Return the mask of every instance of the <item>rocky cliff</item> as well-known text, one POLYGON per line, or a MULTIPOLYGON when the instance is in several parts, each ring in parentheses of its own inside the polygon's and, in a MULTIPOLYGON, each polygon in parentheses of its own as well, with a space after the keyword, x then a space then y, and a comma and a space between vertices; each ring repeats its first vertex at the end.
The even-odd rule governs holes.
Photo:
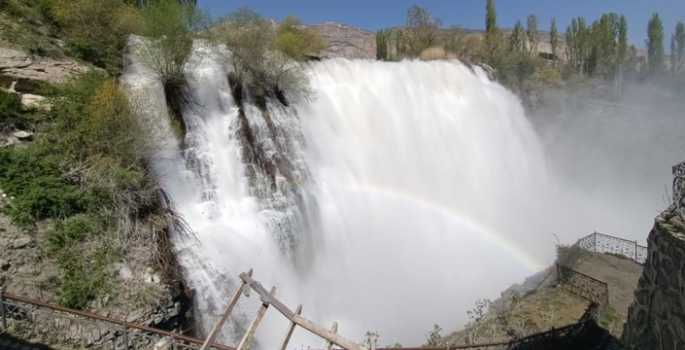
POLYGON ((374 32, 368 31, 337 23, 327 22, 311 26, 317 30, 327 43, 327 48, 320 52, 318 57, 323 58, 342 57, 352 59, 376 59, 376 36, 374 32))
POLYGON ((685 223, 677 216, 673 210, 667 210, 656 218, 654 226, 649 235, 648 242, 648 257, 635 294, 635 299, 629 311, 628 321, 624 328, 623 341, 628 349, 635 350, 662 349, 685 349, 685 223))

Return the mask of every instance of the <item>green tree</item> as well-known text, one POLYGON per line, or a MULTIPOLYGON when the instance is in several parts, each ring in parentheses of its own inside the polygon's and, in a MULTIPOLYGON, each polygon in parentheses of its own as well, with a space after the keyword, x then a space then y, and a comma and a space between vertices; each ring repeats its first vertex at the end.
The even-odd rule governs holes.
POLYGON ((377 56, 377 60, 381 60, 385 61, 388 60, 388 29, 382 29, 377 31, 376 36, 376 42, 377 50, 376 54, 377 56))
POLYGON ((116 74, 121 70, 121 58, 125 49, 127 36, 138 31, 139 17, 139 9, 120 0, 110 0, 106 1, 96 0, 53 0, 49 2, 50 16, 58 25, 66 45, 65 52, 71 56, 89 62, 98 67, 104 68, 110 72, 116 74))
POLYGON ((648 39, 646 40, 648 57, 648 68, 653 74, 664 70, 664 61, 665 57, 664 50, 664 31, 663 24, 658 14, 659 13, 654 13, 648 23, 648 27, 647 31, 648 39))
POLYGON ((591 30, 590 55, 588 59, 588 73, 594 75, 606 78, 612 78, 617 74, 619 61, 618 56, 618 44, 619 17, 616 13, 602 14, 599 21, 594 21, 591 30))
POLYGON ((539 42, 538 21, 536 15, 530 14, 527 19, 527 26, 526 35, 528 42, 531 55, 536 55, 538 47, 539 42))
POLYGON ((146 41, 136 46, 137 56, 141 63, 157 76, 163 87, 169 111, 184 133, 185 127, 182 116, 183 105, 187 99, 184 94, 185 81, 182 73, 188 62, 193 44, 199 32, 208 28, 210 23, 208 14, 200 10, 192 3, 180 3, 176 0, 156 0, 144 6, 142 10, 142 33, 146 41))
POLYGON ((309 55, 317 54, 326 47, 326 43, 320 36, 316 30, 305 27, 304 23, 298 18, 288 15, 282 23, 277 27, 274 44, 274 48, 292 59, 299 61, 304 61, 309 55))
POLYGON ((619 67, 623 65, 626 59, 628 47, 628 26, 627 21, 624 15, 621 15, 619 21, 617 30, 618 32, 618 52, 617 52, 619 63, 619 67))
POLYGON ((488 49, 489 53, 493 53, 499 45, 500 39, 500 31, 497 22, 497 15, 494 0, 487 0, 486 7, 486 33, 485 37, 487 49, 488 49))
MULTIPOLYGON (((682 22, 678 22, 675 31, 674 36, 676 47, 675 54, 677 58, 676 62, 677 70, 682 70, 685 66, 685 24, 682 22)), ((673 51, 670 55, 674 55, 673 51)))
POLYGON ((251 91, 255 96, 282 92, 288 99, 301 98, 309 99, 312 95, 307 75, 301 64, 298 64, 280 50, 273 53, 272 49, 276 36, 276 31, 271 22, 247 7, 242 7, 225 18, 220 19, 218 24, 212 30, 211 37, 214 42, 225 45, 231 52, 225 56, 227 66, 232 68, 232 84, 237 84, 251 91))
POLYGON ((523 52, 525 48, 525 35, 523 26, 522 21, 518 20, 515 25, 513 29, 512 33, 510 37, 510 50, 516 52, 523 52))
POLYGON ((591 39, 592 35, 590 30, 587 26, 585 19, 582 16, 577 18, 573 18, 571 25, 567 27, 566 34, 567 43, 569 58, 569 63, 574 71, 578 71, 581 75, 585 72, 591 47, 591 39))
POLYGON ((677 71, 677 54, 676 56, 677 46, 675 37, 675 33, 671 36, 670 47, 670 53, 669 57, 670 61, 670 67, 673 74, 677 71))
POLYGON ((410 57, 418 57, 426 49, 438 44, 438 36, 440 31, 441 23, 440 19, 436 18, 431 18, 428 8, 412 5, 407 11, 406 23, 403 38, 403 53, 410 57))
POLYGON ((553 67, 556 68, 557 61, 558 57, 558 31, 557 27, 556 20, 554 17, 551 22, 550 33, 550 44, 552 53, 553 67))

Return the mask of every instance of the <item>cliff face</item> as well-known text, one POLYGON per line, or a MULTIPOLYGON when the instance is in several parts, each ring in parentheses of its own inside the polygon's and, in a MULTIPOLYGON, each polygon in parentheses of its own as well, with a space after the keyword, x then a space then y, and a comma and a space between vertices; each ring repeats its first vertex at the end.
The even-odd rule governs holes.
POLYGON ((658 216, 648 238, 648 257, 635 294, 635 299, 629 311, 628 321, 624 327, 623 340, 628 349, 640 350, 655 349, 685 349, 685 225, 675 214, 671 209, 658 216))
POLYGON ((376 59, 376 33, 336 23, 326 22, 324 23, 313 25, 312 28, 316 29, 327 43, 327 48, 319 53, 319 57, 324 58, 341 57, 351 59, 376 59))

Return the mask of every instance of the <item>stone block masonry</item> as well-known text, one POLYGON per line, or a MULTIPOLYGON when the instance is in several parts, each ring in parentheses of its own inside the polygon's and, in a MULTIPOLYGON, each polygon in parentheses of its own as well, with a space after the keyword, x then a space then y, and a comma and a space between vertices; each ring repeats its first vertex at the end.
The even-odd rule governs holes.
POLYGON ((624 328, 623 341, 627 349, 635 350, 668 349, 685 349, 685 225, 675 214, 673 210, 669 209, 657 217, 648 239, 648 256, 635 295, 635 299, 629 310, 628 319, 624 328))

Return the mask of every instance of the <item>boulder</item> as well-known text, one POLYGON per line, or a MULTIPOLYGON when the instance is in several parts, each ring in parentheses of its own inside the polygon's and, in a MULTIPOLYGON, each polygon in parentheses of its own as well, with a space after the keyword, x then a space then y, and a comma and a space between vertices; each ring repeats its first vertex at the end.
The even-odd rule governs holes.
POLYGON ((33 133, 26 131, 17 131, 13 133, 13 135, 14 137, 21 141, 29 141, 33 140, 33 133))
POLYGON ((12 244, 12 248, 16 249, 20 249, 24 248, 29 245, 29 244, 31 241, 31 237, 19 237, 14 240, 12 244))
POLYGON ((49 110, 49 105, 44 102, 45 98, 45 97, 38 95, 30 94, 26 93, 28 94, 23 94, 21 97, 21 103, 26 107, 32 108, 36 108, 43 107, 49 110))
POLYGON ((26 93, 34 92, 41 82, 58 83, 66 82, 65 81, 74 74, 88 71, 91 68, 68 58, 62 58, 58 59, 43 57, 37 57, 21 51, 0 47, 0 84, 7 89, 12 88, 17 92, 26 93))
POLYGON ((16 145, 20 143, 19 139, 13 136, 11 136, 6 139, 3 141, 0 137, 0 147, 4 147, 3 148, 7 147, 11 147, 16 145))
POLYGON ((156 343, 154 345, 153 349, 156 350, 171 350, 173 345, 172 341, 169 337, 165 337, 160 340, 156 343))

